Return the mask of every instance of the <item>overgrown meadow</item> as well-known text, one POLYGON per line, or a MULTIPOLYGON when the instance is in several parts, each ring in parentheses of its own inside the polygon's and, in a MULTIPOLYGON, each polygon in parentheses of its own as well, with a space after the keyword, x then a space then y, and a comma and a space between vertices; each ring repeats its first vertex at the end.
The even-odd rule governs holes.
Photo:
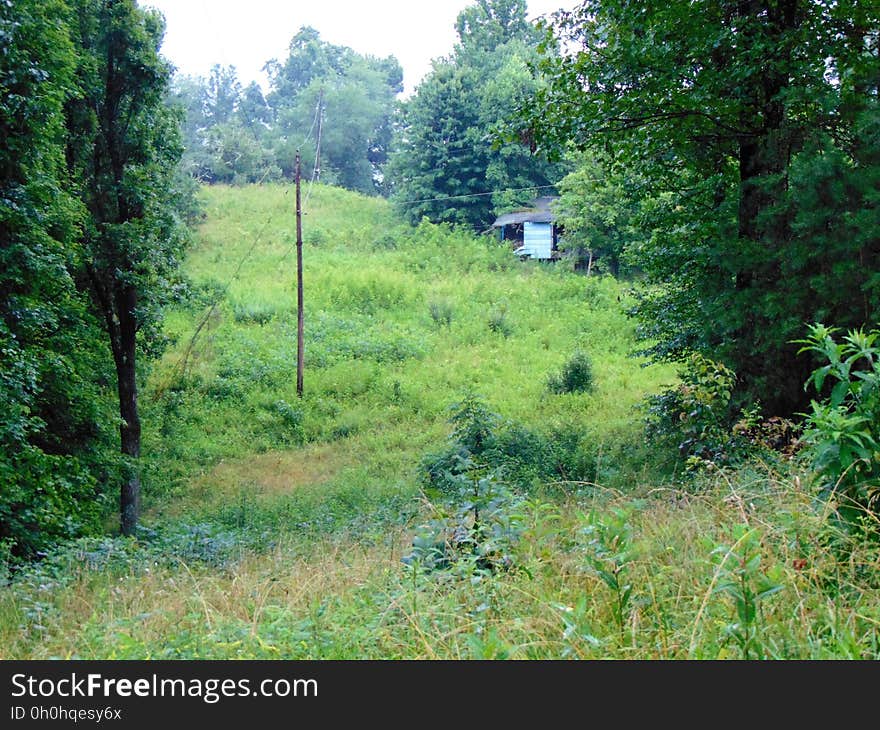
POLYGON ((644 400, 676 382, 675 371, 631 356, 635 346, 630 283, 576 274, 566 265, 519 261, 497 240, 426 223, 414 228, 399 222, 386 202, 318 184, 304 192, 305 394, 296 397, 296 269, 293 189, 279 186, 203 189, 206 213, 185 265, 192 291, 164 324, 170 346, 143 383, 145 515, 138 539, 92 538, 69 544, 17 573, 0 595, 0 655, 4 658, 652 658, 875 658, 878 654, 877 544, 842 533, 824 515, 809 472, 797 457, 757 457, 735 468, 688 472, 667 449, 645 441, 644 400))

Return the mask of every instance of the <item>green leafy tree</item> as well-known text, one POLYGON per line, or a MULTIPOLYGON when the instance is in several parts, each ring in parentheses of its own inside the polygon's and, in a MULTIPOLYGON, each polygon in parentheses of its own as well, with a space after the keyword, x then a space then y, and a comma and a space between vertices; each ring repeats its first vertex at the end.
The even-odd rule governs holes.
POLYGON ((290 54, 283 64, 276 61, 267 64, 272 86, 268 101, 274 112, 273 138, 275 156, 285 176, 292 176, 297 149, 302 153, 304 170, 317 170, 321 180, 366 193, 375 193, 383 188, 383 167, 387 159, 391 135, 391 123, 396 97, 402 90, 402 68, 394 57, 380 59, 355 53, 352 49, 324 42, 313 28, 303 27, 290 43, 290 54), (320 150, 316 147, 320 130, 320 150))
POLYGON ((797 358, 793 341, 805 321, 833 321, 847 327, 877 318, 878 225, 876 185, 878 139, 877 135, 878 33, 880 10, 875 3, 810 0, 684 1, 632 3, 619 0, 589 0, 556 16, 541 70, 545 83, 524 108, 523 120, 511 133, 530 137, 539 149, 560 153, 571 146, 605 152, 619 166, 637 171, 649 184, 642 211, 645 240, 634 252, 652 284, 636 308, 643 335, 654 343, 649 350, 656 358, 682 360, 693 350, 724 362, 737 373, 737 400, 759 400, 769 411, 786 415, 804 404, 801 384, 811 365, 797 358), (851 306, 854 293, 861 306, 851 306))
POLYGON ((159 13, 140 9, 133 0, 74 0, 73 40, 79 55, 77 74, 79 93, 67 103, 68 135, 67 160, 86 211, 82 233, 83 257, 80 271, 82 287, 89 293, 93 311, 103 325, 115 365, 120 423, 121 452, 125 461, 120 494, 121 529, 125 535, 135 532, 140 508, 140 475, 141 425, 138 404, 138 355, 155 353, 162 342, 157 328, 163 306, 172 295, 184 238, 172 205, 174 171, 181 153, 177 117, 165 103, 171 69, 158 52, 165 26, 159 13))
POLYGON ((558 185, 560 196, 555 205, 555 214, 565 233, 559 247, 574 259, 575 268, 589 271, 602 270, 617 276, 621 273, 621 260, 632 245, 640 240, 638 195, 641 191, 640 180, 615 169, 596 155, 583 153, 576 156, 575 169, 563 178, 558 185))
POLYGON ((99 475, 111 468, 100 424, 104 415, 99 381, 106 373, 101 360, 100 333, 88 318, 67 268, 80 257, 76 233, 82 210, 68 190, 64 160, 64 101, 74 90, 76 57, 67 32, 68 10, 60 0, 15 0, 0 4, 0 290, 0 543, 7 543, 16 555, 29 555, 48 546, 54 540, 99 529, 104 505, 99 475))
POLYGON ((457 17, 455 27, 459 40, 458 54, 481 53, 493 53, 497 48, 514 39, 519 39, 527 43, 537 43, 540 39, 540 32, 527 18, 527 0, 479 0, 463 10, 457 17))
POLYGON ((522 100, 535 93, 536 86, 527 65, 536 58, 537 30, 527 19, 523 0, 483 0, 461 12, 455 25, 460 39, 451 57, 435 61, 434 68, 403 107, 395 151, 388 171, 400 210, 414 223, 426 217, 435 222, 450 222, 485 229, 499 211, 512 209, 536 197, 536 186, 548 186, 561 176, 559 168, 532 156, 528 147, 518 143, 495 144, 492 129, 522 100))
POLYGON ((215 64, 204 86, 204 113, 207 126, 212 126, 227 123, 232 119, 240 100, 242 91, 235 67, 215 64))
POLYGON ((237 108, 236 115, 241 124, 249 130, 255 139, 259 140, 264 136, 272 120, 272 114, 261 88, 256 82, 251 82, 242 92, 237 108))
POLYGON ((487 191, 485 173, 490 161, 487 154, 489 145, 480 143, 479 109, 476 104, 478 92, 478 76, 447 61, 436 62, 432 72, 420 85, 415 96, 406 104, 405 117, 390 171, 398 204, 411 222, 416 223, 425 216, 432 221, 486 226, 490 221, 491 202, 480 196, 487 191))
POLYGON ((183 151, 181 166, 186 173, 198 180, 210 179, 211 158, 204 144, 204 135, 209 125, 206 112, 207 82, 203 77, 176 74, 172 79, 167 98, 167 104, 181 115, 181 132, 183 151))
POLYGON ((277 179, 280 175, 280 170, 275 164, 271 151, 264 149, 251 129, 247 128, 237 121, 215 125, 204 131, 202 144, 206 156, 203 160, 202 177, 211 182, 234 184, 255 183, 277 179))

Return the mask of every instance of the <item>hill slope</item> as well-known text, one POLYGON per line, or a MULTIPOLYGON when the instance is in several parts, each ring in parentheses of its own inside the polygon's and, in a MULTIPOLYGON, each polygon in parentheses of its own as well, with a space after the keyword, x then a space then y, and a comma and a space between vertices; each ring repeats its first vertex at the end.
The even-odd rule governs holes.
POLYGON ((168 318, 172 346, 151 372, 144 392, 146 525, 140 540, 86 540, 63 548, 20 576, 0 596, 0 635, 3 657, 164 658, 569 658, 876 657, 880 605, 873 590, 876 545, 848 545, 848 560, 810 500, 807 477, 794 464, 756 465, 672 484, 654 467, 635 406, 674 379, 669 368, 649 367, 628 355, 634 345, 626 286, 610 279, 577 276, 560 264, 521 263, 497 242, 426 224, 414 229, 399 225, 385 202, 318 185, 305 196, 305 395, 296 398, 294 210, 289 188, 205 188, 207 216, 186 265, 194 287, 192 301, 168 318), (552 379, 581 352, 592 367, 591 390, 557 393, 552 379))

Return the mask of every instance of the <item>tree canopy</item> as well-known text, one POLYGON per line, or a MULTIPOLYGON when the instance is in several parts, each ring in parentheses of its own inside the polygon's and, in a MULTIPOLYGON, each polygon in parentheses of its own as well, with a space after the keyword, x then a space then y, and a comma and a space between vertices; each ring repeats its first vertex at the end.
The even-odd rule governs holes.
POLYGON ((525 0, 483 0, 463 10, 457 21, 458 44, 450 57, 436 61, 432 71, 404 104, 389 172, 398 206, 410 221, 417 222, 424 216, 434 222, 459 223, 482 229, 492 224, 495 213, 522 205, 558 180, 561 168, 532 156, 529 148, 515 141, 497 145, 492 132, 497 123, 511 114, 518 104, 533 95, 538 85, 527 69, 535 58, 539 35, 535 26, 527 21, 525 0))
POLYGON ((324 181, 371 195, 384 190, 383 168, 388 156, 396 98, 403 90, 401 65, 394 57, 378 58, 359 54, 347 47, 323 42, 317 30, 304 26, 293 36, 286 59, 266 62, 271 89, 266 95, 255 82, 242 89, 235 67, 214 66, 208 79, 181 76, 174 80, 171 100, 187 114, 184 126, 185 166, 195 177, 208 182, 239 183, 264 181, 293 176, 296 152, 302 153, 304 170, 311 170, 324 181))
POLYGON ((589 0, 555 16, 540 68, 545 84, 523 106, 525 123, 514 125, 510 136, 527 135, 541 151, 561 155, 568 147, 603 152, 611 169, 634 169, 645 182, 641 192, 644 238, 633 251, 652 286, 635 309, 652 355, 678 361, 694 350, 723 361, 736 371, 739 400, 756 400, 773 413, 790 413, 805 404, 802 385, 812 366, 791 341, 801 336, 806 322, 825 320, 847 328, 877 320, 880 310, 877 270, 880 263, 880 217, 877 213, 879 9, 870 3, 809 0, 685 1, 632 3, 615 0, 589 0))
POLYGON ((64 156, 65 125, 64 102, 76 89, 77 54, 68 34, 69 10, 61 0, 19 0, 0 4, 0 36, 4 41, 0 60, 0 388, 0 543, 7 543, 16 554, 30 554, 54 540, 98 529, 103 511, 104 491, 97 475, 112 467, 106 451, 106 430, 100 425, 107 415, 100 393, 101 378, 107 375, 97 331, 77 292, 70 270, 83 259, 77 231, 83 212, 75 195, 70 194, 64 156))

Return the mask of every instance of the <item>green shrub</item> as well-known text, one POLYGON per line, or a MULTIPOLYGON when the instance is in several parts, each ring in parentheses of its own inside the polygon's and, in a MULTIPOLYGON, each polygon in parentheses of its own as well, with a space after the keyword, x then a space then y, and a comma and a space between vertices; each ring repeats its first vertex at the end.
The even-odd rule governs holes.
POLYGON ((648 399, 647 435, 649 439, 668 442, 675 441, 682 458, 725 463, 730 450, 731 430, 734 420, 730 406, 730 401, 736 376, 728 367, 695 353, 679 372, 681 383, 657 396, 648 399))
POLYGON ((492 310, 489 315, 488 324, 489 329, 493 332, 501 334, 506 338, 512 334, 513 329, 507 316, 507 306, 502 306, 492 310))
POLYGON ((473 455, 479 455, 492 447, 494 440, 494 431, 500 421, 499 416, 490 410, 486 404, 476 395, 469 393, 462 400, 451 407, 452 414, 449 420, 453 427, 451 438, 459 443, 473 455))
POLYGON ((449 512, 441 507, 437 508, 439 516, 417 529, 410 554, 402 558, 403 563, 431 571, 456 569, 467 575, 477 571, 495 572, 500 569, 508 570, 517 566, 514 549, 523 532, 523 518, 520 507, 522 501, 491 473, 485 474, 475 463, 469 462, 455 480, 454 501, 449 512))
POLYGON ((596 463, 595 455, 588 447, 583 434, 574 428, 557 428, 548 435, 531 429, 521 424, 504 422, 475 396, 469 395, 453 406, 450 423, 454 426, 445 449, 427 455, 421 460, 420 471, 424 486, 436 493, 450 495, 459 489, 462 475, 475 466, 490 470, 507 484, 523 489, 529 489, 537 484, 558 481, 588 482, 595 479, 596 463))
POLYGON ((822 401, 812 400, 812 411, 807 417, 804 439, 808 446, 814 468, 821 477, 823 496, 836 499, 842 516, 851 522, 876 508, 880 491, 880 349, 876 344, 880 331, 851 330, 839 341, 835 338, 836 328, 815 324, 810 326, 807 338, 797 342, 804 345, 799 352, 815 352, 828 362, 813 371, 804 388, 814 387, 817 393, 829 393, 822 401))
POLYGON ((448 300, 442 299, 440 300, 433 300, 429 302, 429 312, 434 323, 439 327, 450 327, 454 313, 454 305, 448 300))
POLYGON ((559 373, 553 374, 548 378, 547 387, 550 392, 557 394, 583 392, 589 392, 593 390, 593 376, 592 363, 588 355, 582 351, 576 351, 569 361, 564 365, 559 373))

